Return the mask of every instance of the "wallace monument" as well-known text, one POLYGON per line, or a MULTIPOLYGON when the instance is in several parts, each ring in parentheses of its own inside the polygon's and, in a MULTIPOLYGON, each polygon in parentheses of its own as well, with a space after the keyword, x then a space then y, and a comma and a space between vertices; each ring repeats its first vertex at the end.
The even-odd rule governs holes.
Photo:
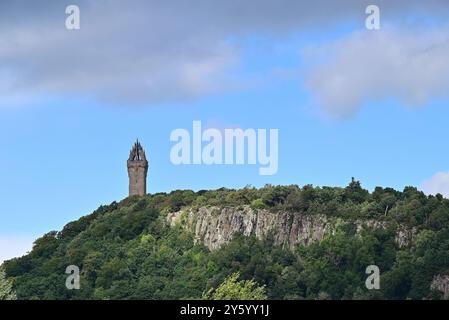
POLYGON ((129 196, 136 196, 134 195, 142 196, 146 194, 146 181, 148 169, 148 162, 146 158, 145 152, 138 140, 137 140, 134 145, 130 153, 129 157, 127 161, 128 174, 129 178, 129 196))

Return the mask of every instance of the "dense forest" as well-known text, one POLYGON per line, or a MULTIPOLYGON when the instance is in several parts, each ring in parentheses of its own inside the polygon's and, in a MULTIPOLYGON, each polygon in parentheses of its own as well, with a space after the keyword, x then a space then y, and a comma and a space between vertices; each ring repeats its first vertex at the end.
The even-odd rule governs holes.
POLYGON ((99 208, 91 214, 69 223, 59 232, 53 231, 36 240, 32 251, 25 256, 5 262, 2 266, 12 284, 18 299, 197 299, 227 296, 222 291, 236 283, 242 283, 242 290, 257 292, 255 298, 282 299, 442 299, 444 294, 430 287, 435 275, 449 275, 449 201, 440 195, 427 196, 413 187, 406 187, 402 192, 389 188, 378 187, 371 193, 361 187, 360 183, 353 179, 347 187, 281 186, 268 186, 258 189, 249 186, 239 190, 222 189, 196 192, 184 190, 128 198, 99 208), (180 225, 170 226, 166 221, 166 214, 185 208, 197 208, 205 206, 235 207, 249 206, 255 210, 287 211, 308 215, 324 215, 338 218, 345 222, 338 226, 333 234, 309 245, 299 245, 293 249, 274 245, 272 237, 264 239, 236 234, 232 241, 217 250, 211 251, 202 244, 195 244, 192 232, 180 225), (368 290, 365 286, 366 266, 376 264, 381 271, 380 290, 368 290), (394 240, 398 224, 417 229, 416 236, 409 245, 402 247, 394 240), (66 289, 67 265, 77 265, 81 271, 80 290, 66 289), (385 222, 386 227, 358 232, 350 221, 372 219, 385 222))

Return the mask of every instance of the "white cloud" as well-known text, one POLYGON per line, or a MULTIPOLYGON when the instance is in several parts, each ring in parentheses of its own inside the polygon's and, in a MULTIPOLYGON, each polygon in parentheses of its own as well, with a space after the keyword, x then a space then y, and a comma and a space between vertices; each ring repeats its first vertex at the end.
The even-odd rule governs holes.
POLYGON ((435 195, 438 193, 442 194, 444 197, 449 198, 449 172, 438 172, 429 179, 423 182, 421 186, 421 188, 426 194, 430 194, 435 195))
MULTIPOLYGON (((311 2, 292 0, 275 1, 271 0, 235 0, 221 1, 199 0, 194 2, 181 0, 162 1, 138 0, 123 1, 115 0, 76 0, 81 12, 81 30, 69 31, 65 29, 65 9, 66 3, 52 0, 43 0, 35 3, 23 0, 1 0, 0 5, 0 105, 29 100, 42 96, 89 96, 110 102, 141 103, 145 104, 169 100, 187 99, 245 86, 250 79, 242 79, 242 73, 234 72, 240 58, 238 47, 228 40, 251 34, 277 36, 309 30, 329 30, 337 24, 354 18, 364 24, 366 6, 371 3, 358 0, 318 0, 311 2)), ((433 17, 447 18, 447 0, 409 0, 406 5, 398 1, 378 0, 381 11, 395 20, 416 12, 433 17)), ((321 86, 316 84, 327 70, 320 68, 310 82, 311 89, 325 99, 340 98, 339 104, 347 103, 333 92, 352 83, 351 79, 341 79, 335 76, 321 86)), ((364 92, 348 95, 349 104, 355 105, 364 92)), ((416 92, 417 98, 425 99, 429 91, 416 92)), ((353 69, 348 77, 358 78, 353 69)), ((390 45, 393 40, 383 39, 384 44, 390 45)), ((335 66, 329 71, 337 73, 340 69, 335 66)), ((362 43, 362 48, 352 47, 360 50, 370 46, 362 43)), ((422 63, 417 61, 419 72, 422 63)))
POLYGON ((25 236, 21 235, 17 236, 10 235, 6 236, 0 236, 0 265, 5 261, 15 257, 19 257, 24 255, 28 252, 31 251, 32 247, 35 237, 29 236, 25 236))
POLYGON ((305 79, 305 84, 314 97, 327 113, 333 116, 343 118, 353 115, 364 103, 388 99, 396 99, 408 106, 422 106, 434 98, 449 96, 449 39, 449 29, 445 28, 440 30, 426 31, 421 30, 389 28, 385 27, 378 31, 360 31, 321 47, 311 48, 305 52, 305 59, 312 67, 307 72, 305 79))
MULTIPOLYGON (((228 40, 249 34, 282 35, 310 30, 330 30, 338 23, 355 19, 360 20, 362 25, 365 18, 365 8, 369 1, 351 0, 339 1, 317 0, 310 3, 294 0, 277 1, 269 0, 188 1, 159 1, 139 0, 121 1, 107 0, 103 1, 83 0, 76 1, 81 13, 81 28, 78 32, 65 30, 65 3, 52 0, 43 0, 35 3, 23 0, 1 0, 0 5, 0 104, 22 103, 42 96, 89 96, 110 102, 145 104, 170 100, 188 99, 243 86, 247 83, 233 68, 238 68, 239 48, 228 40)), ((449 7, 446 0, 409 0, 405 6, 401 1, 377 0, 382 11, 397 18, 412 12, 421 12, 428 15, 444 15, 448 13, 449 7)), ((327 88, 312 88, 330 97, 340 81, 334 78, 327 88)))

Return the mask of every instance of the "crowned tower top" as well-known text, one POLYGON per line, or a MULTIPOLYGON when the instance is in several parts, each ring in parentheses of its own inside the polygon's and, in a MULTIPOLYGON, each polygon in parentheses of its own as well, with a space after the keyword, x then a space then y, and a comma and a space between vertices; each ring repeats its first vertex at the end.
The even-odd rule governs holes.
POLYGON ((135 195, 142 196, 146 194, 146 181, 148 169, 148 162, 146 158, 145 152, 141 145, 137 139, 130 153, 127 163, 128 172, 129 180, 129 196, 133 196, 135 195))

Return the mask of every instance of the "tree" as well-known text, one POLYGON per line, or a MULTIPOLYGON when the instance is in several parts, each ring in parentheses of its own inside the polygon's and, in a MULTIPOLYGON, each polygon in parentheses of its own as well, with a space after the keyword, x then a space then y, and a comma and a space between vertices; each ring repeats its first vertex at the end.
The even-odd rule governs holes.
POLYGON ((17 299, 16 294, 12 288, 12 283, 10 280, 6 278, 6 274, 4 270, 0 267, 0 300, 15 300, 17 299))
POLYGON ((236 272, 229 276, 224 281, 214 292, 213 288, 203 295, 203 299, 210 300, 266 300, 267 298, 265 286, 260 287, 254 280, 245 280, 237 281, 240 276, 240 272, 236 272))
POLYGON ((353 177, 352 176, 351 181, 347 187, 345 189, 345 195, 347 199, 352 201, 356 203, 361 203, 367 199, 369 195, 369 192, 361 187, 361 183, 353 177))

